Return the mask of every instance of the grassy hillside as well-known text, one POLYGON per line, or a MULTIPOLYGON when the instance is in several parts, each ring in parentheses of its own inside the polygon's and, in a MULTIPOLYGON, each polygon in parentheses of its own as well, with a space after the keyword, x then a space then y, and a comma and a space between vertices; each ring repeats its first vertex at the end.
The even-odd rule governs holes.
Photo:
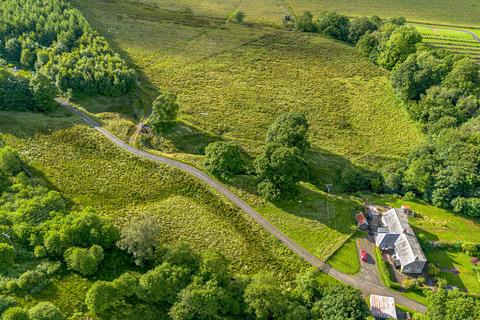
POLYGON ((183 240, 190 242, 195 249, 213 248, 223 253, 233 261, 234 268, 238 271, 249 273, 267 268, 288 278, 305 267, 304 263, 252 221, 249 217, 222 200, 212 191, 191 177, 169 167, 142 160, 122 152, 95 131, 77 122, 76 118, 60 114, 53 118, 37 114, 28 113, 0 112, 0 137, 8 144, 18 149, 37 174, 42 175, 53 187, 64 194, 80 207, 91 206, 97 209, 99 213, 111 217, 118 226, 129 221, 130 217, 143 213, 156 214, 161 217, 165 233, 164 242, 168 243, 183 240))
MULTIPOLYGON (((167 89, 177 93, 181 109, 180 119, 184 122, 152 145, 162 152, 201 167, 202 148, 212 140, 223 139, 236 141, 253 155, 261 150, 267 129, 277 116, 283 112, 295 110, 305 112, 311 125, 310 134, 312 149, 307 159, 313 164, 321 189, 324 182, 334 183, 336 190, 341 190, 339 179, 342 168, 352 164, 378 167, 402 157, 423 140, 423 136, 393 95, 386 72, 360 56, 354 48, 339 42, 317 35, 293 33, 266 25, 225 23, 225 17, 235 10, 235 1, 204 1, 188 10, 188 2, 118 1, 87 1, 75 2, 93 26, 107 37, 109 41, 139 72, 144 102, 152 98, 158 91, 167 89)), ((353 211, 362 201, 346 197, 329 197, 313 186, 303 186, 299 197, 289 202, 272 204, 264 201, 256 196, 249 178, 232 182, 232 187, 269 220, 294 240, 322 259, 328 258, 345 242, 354 231, 353 211)), ((95 98, 79 100, 79 104, 103 120, 107 127, 127 141, 135 123, 128 118, 142 116, 132 109, 128 101, 95 98)), ((273 21, 268 14, 282 11, 283 1, 262 1, 255 11, 263 22, 273 21)), ((243 1, 242 6, 255 6, 255 2, 243 1)), ((347 251, 356 256, 354 245, 347 251)), ((345 271, 350 271, 351 267, 346 265, 345 271)))
POLYGON ((262 1, 246 0, 231 0, 227 1, 217 0, 205 0, 201 1, 191 0, 141 0, 140 2, 151 6, 175 11, 182 10, 190 10, 196 14, 206 16, 228 17, 236 10, 243 10, 247 15, 247 19, 251 21, 280 25, 282 19, 285 15, 300 14, 308 10, 315 14, 325 10, 335 10, 351 16, 368 15, 378 15, 384 17, 405 16, 408 20, 423 22, 468 26, 480 26, 478 19, 480 12, 480 4, 474 0, 468 0, 460 2, 453 0, 435 0, 431 1, 423 0, 266 0, 262 1))
MULTIPOLYGON (((173 13, 153 6, 144 6, 127 1, 84 1, 76 2, 92 24, 99 30, 146 75, 142 83, 146 86, 150 81, 156 88, 172 90, 178 94, 181 107, 181 119, 201 129, 228 139, 237 140, 248 149, 255 151, 261 146, 266 130, 278 114, 288 110, 297 110, 306 113, 311 124, 311 140, 315 151, 337 154, 355 162, 376 162, 380 159, 394 159, 405 155, 422 140, 422 135, 394 98, 388 82, 388 74, 359 56, 353 48, 320 36, 293 33, 264 27, 224 24, 224 20, 194 16, 184 12, 173 13)), ((316 158, 326 158, 325 153, 316 158)))

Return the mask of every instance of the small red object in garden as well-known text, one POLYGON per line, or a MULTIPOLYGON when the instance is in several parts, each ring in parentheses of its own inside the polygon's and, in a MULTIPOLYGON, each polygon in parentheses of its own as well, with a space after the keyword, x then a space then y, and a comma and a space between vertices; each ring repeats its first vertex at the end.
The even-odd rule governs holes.
POLYGON ((474 257, 471 259, 471 263, 475 265, 479 265, 478 264, 480 261, 480 259, 476 257, 474 257))
POLYGON ((360 255, 362 261, 367 262, 368 258, 367 252, 365 250, 361 250, 360 255))

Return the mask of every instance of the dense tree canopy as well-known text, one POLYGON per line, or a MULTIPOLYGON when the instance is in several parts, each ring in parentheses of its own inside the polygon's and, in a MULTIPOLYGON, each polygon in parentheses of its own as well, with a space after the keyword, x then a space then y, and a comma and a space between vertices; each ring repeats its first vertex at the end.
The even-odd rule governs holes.
POLYGON ((99 36, 89 25, 80 12, 72 7, 69 1, 63 0, 27 0, 20 2, 13 0, 5 0, 0 3, 0 44, 6 44, 0 47, 0 56, 12 63, 22 65, 27 68, 32 68, 49 76, 51 80, 55 82, 59 90, 66 92, 68 89, 89 94, 102 94, 112 96, 123 94, 132 90, 136 84, 135 72, 127 67, 125 61, 111 50, 104 38, 99 36))
POLYGON ((445 288, 441 287, 437 292, 428 294, 427 311, 425 315, 422 319, 429 320, 449 320, 480 319, 480 299, 468 295, 457 290, 446 290, 445 288))
POLYGON ((393 31, 389 38, 385 43, 377 59, 378 64, 390 70, 394 68, 397 64, 406 60, 410 54, 415 53, 417 48, 417 44, 421 42, 422 38, 419 32, 412 26, 401 26, 393 31))
POLYGON ((256 158, 254 162, 254 166, 258 181, 258 192, 263 196, 270 200, 279 200, 290 197, 297 193, 297 183, 308 178, 308 170, 304 156, 305 151, 309 145, 307 133, 309 125, 304 115, 293 112, 280 115, 267 132, 266 145, 263 153, 256 158))
POLYGON ((241 153, 240 147, 236 144, 229 142, 224 142, 220 141, 209 144, 205 149, 205 158, 203 164, 206 169, 215 176, 223 179, 227 179, 236 174, 240 173, 242 170, 244 165, 241 153))
POLYGON ((349 40, 349 33, 350 23, 349 19, 345 16, 338 14, 340 13, 329 11, 325 11, 320 14, 318 21, 318 31, 326 35, 331 36, 337 39, 345 41, 349 40))
POLYGON ((177 99, 176 95, 170 92, 164 92, 158 96, 152 105, 152 111, 148 123, 150 125, 158 132, 164 129, 172 124, 176 120, 179 107, 177 103, 177 99))
POLYGON ((288 112, 280 115, 271 126, 267 132, 266 143, 269 144, 273 144, 283 146, 289 148, 296 148, 302 152, 304 152, 309 145, 307 132, 308 134, 309 125, 305 115, 297 112, 288 112))

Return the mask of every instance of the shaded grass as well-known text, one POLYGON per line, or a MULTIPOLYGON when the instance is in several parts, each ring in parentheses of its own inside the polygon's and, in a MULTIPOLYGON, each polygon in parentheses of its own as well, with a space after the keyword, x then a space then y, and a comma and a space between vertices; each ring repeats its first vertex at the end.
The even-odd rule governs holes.
POLYGON ((350 274, 357 274, 360 270, 360 261, 356 244, 357 235, 355 234, 349 238, 326 262, 331 265, 338 270, 345 273, 350 274))
POLYGON ((476 294, 480 293, 480 282, 476 274, 473 270, 473 265, 471 262, 471 257, 461 252, 455 252, 444 250, 432 250, 425 253, 429 262, 437 264, 440 267, 441 271, 438 277, 446 280, 448 284, 456 286, 460 289, 464 290, 468 290, 468 292, 476 294), (458 270, 459 274, 455 274, 448 271, 453 269, 458 270))

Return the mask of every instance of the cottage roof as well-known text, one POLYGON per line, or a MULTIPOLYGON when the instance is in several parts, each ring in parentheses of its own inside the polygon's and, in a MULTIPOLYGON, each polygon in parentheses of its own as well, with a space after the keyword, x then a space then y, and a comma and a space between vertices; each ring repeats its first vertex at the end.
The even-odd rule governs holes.
POLYGON ((427 261, 416 236, 408 221, 408 215, 401 209, 391 209, 383 215, 382 219, 385 225, 389 229, 389 233, 394 233, 400 235, 395 244, 395 249, 397 257, 400 261, 401 265, 407 265, 417 260, 422 261, 427 261))

